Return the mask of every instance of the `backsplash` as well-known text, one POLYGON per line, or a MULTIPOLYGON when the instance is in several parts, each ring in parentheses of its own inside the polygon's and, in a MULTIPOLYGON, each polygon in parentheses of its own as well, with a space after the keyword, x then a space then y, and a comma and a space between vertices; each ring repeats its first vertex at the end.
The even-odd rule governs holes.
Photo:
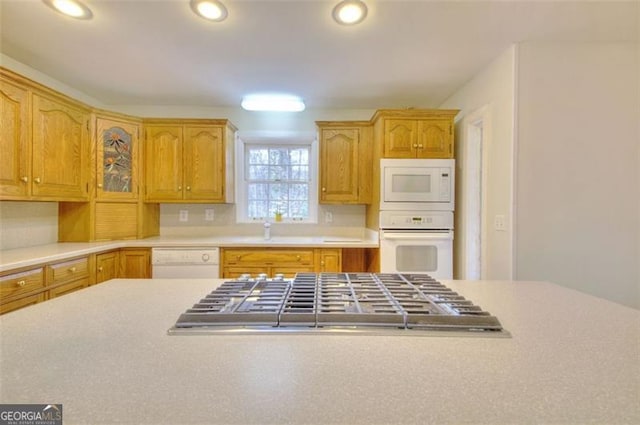
MULTIPOLYGON (((250 236, 263 234, 263 223, 236 224, 235 204, 161 204, 160 235, 168 236, 250 236), (188 211, 188 221, 180 222, 180 211, 188 211), (206 221, 206 210, 213 210, 214 221, 206 221)), ((56 243, 58 238, 58 202, 34 202, 0 201, 0 251, 56 243)), ((319 223, 313 224, 272 223, 271 234, 275 236, 324 236, 363 237, 365 230, 365 205, 320 205, 318 213, 319 223), (331 223, 325 222, 327 215, 331 215, 331 223)))
MULTIPOLYGON (((235 204, 162 204, 160 211, 160 236, 192 236, 196 235, 207 236, 249 236, 262 233, 263 223, 236 223, 236 217, 235 204), (188 221, 180 221, 180 211, 187 211, 188 221), (213 221, 206 221, 207 210, 213 210, 213 221)), ((361 205, 321 205, 318 212, 319 222, 315 224, 272 223, 271 232, 273 236, 337 236, 360 237, 365 228, 365 215, 366 207, 361 205), (327 215, 331 215, 331 223, 325 222, 327 215)))
POLYGON ((58 202, 30 202, 2 201, 0 204, 0 250, 5 250, 17 248, 22 248, 53 243, 57 243, 58 233, 58 202))

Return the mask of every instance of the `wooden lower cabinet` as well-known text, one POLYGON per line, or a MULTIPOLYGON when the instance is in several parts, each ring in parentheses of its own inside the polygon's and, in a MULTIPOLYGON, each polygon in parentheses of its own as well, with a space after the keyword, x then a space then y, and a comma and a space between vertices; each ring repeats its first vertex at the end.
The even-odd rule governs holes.
POLYGON ((119 261, 119 270, 118 277, 127 278, 151 278, 151 250, 148 248, 124 248, 120 250, 119 261))
POLYGON ((222 278, 236 278, 245 273, 255 276, 264 273, 271 277, 281 273, 286 277, 294 277, 296 273, 307 272, 341 272, 341 249, 305 248, 257 248, 223 248, 221 258, 222 278))
POLYGON ((119 267, 119 251, 117 250, 96 254, 96 262, 95 283, 97 284, 118 277, 119 267))
POLYGON ((115 278, 151 278, 151 252, 149 248, 123 248, 46 264, 12 270, 0 273, 0 315, 12 311, 54 298, 115 278))

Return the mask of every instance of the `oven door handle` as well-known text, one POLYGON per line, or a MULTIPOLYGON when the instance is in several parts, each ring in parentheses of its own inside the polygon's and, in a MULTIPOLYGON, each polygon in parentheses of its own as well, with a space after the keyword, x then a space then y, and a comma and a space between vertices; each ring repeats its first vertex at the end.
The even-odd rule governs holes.
POLYGON ((453 231, 439 232, 417 232, 382 232, 381 236, 384 239, 409 240, 453 240, 453 231))

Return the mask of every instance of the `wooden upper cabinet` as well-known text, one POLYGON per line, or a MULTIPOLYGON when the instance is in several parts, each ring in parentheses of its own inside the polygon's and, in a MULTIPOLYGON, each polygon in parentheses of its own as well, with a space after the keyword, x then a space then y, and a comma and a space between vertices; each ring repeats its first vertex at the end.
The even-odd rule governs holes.
POLYGON ((29 114, 28 91, 4 79, 0 79, 0 152, 0 195, 1 199, 18 199, 26 197, 30 194, 31 174, 30 168, 31 164, 30 157, 31 147, 28 136, 28 120, 29 114))
POLYGON ((32 166, 32 193, 35 198, 50 198, 60 200, 83 201, 88 199, 89 145, 89 128, 90 112, 71 103, 51 97, 45 94, 33 93, 32 141, 33 145, 32 166))
POLYGON ((224 198, 224 152, 225 148, 222 127, 185 127, 184 160, 184 200, 214 201, 222 202, 224 198))
POLYGON ((378 110, 373 118, 374 126, 382 128, 381 132, 376 131, 376 137, 382 137, 382 157, 387 158, 454 158, 454 118, 458 111, 454 110, 378 110))
POLYGON ((183 130, 181 126, 154 126, 146 126, 145 163, 146 185, 146 201, 161 202, 181 200, 183 195, 182 179, 183 169, 183 130))
POLYGON ((371 202, 371 129, 369 124, 365 122, 316 122, 319 129, 320 149, 320 175, 319 202, 327 204, 363 204, 371 202))
POLYGON ((148 120, 145 124, 145 163, 146 189, 145 202, 175 202, 214 203, 231 202, 233 194, 233 145, 235 138, 235 128, 225 120, 148 120))
POLYGON ((97 116, 96 121, 96 199, 101 200, 134 200, 138 199, 139 153, 139 123, 97 116))

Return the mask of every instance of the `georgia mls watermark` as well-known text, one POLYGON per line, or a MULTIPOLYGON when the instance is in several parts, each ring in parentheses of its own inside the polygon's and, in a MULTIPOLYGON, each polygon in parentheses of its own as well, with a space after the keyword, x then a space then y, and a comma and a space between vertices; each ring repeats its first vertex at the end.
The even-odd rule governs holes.
POLYGON ((0 425, 62 425, 62 404, 0 404, 0 425))

